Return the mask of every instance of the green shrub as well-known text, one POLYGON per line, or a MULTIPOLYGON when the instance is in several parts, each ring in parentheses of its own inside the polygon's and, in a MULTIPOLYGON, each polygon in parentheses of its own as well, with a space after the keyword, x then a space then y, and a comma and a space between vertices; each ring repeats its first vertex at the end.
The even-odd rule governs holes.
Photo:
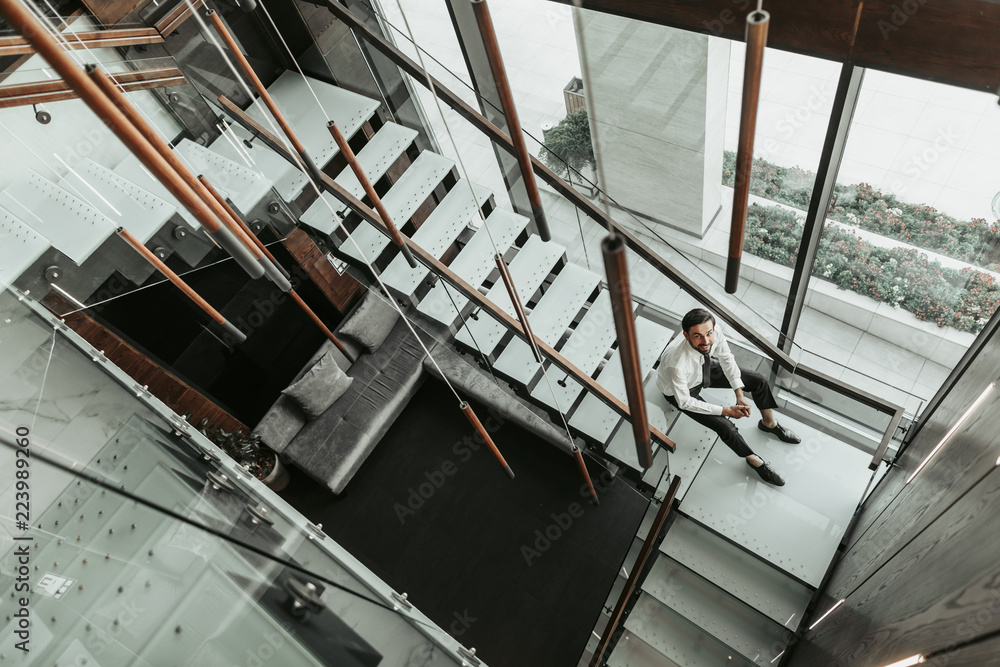
MULTIPOLYGON (((960 221, 926 205, 905 203, 892 194, 875 190, 869 185, 863 183, 855 185, 836 185, 831 203, 830 218, 931 251, 991 270, 1000 270, 1000 222, 989 223, 984 219, 960 221)), ((796 167, 780 167, 758 157, 752 163, 750 193, 804 210, 808 209, 815 177, 813 172, 796 167)), ((732 187, 735 179, 735 153, 725 151, 722 184, 732 187)))
MULTIPOLYGON (((913 248, 883 248, 875 246, 842 227, 827 224, 821 238, 814 269, 815 275, 833 282, 841 289, 849 290, 908 311, 921 320, 934 322, 940 326, 949 326, 961 331, 978 332, 1000 304, 1000 290, 993 276, 970 268, 959 270, 947 268, 913 248)), ((804 226, 795 213, 778 206, 761 206, 753 203, 748 209, 744 251, 786 266, 794 266, 804 226)))

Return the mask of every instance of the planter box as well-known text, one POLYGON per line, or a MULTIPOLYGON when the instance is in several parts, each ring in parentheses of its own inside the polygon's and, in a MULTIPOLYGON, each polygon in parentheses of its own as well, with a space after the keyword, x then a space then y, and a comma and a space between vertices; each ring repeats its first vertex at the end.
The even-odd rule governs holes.
POLYGON ((578 77, 574 77, 564 88, 564 99, 567 115, 586 108, 586 100, 583 89, 583 81, 578 77))

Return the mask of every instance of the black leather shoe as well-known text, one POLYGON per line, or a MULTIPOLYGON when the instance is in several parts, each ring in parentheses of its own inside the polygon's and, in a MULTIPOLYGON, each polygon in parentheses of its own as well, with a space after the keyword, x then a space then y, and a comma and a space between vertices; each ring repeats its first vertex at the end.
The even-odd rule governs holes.
POLYGON ((777 486, 783 486, 785 482, 778 473, 773 470, 766 462, 758 467, 753 466, 748 460, 747 465, 751 467, 760 477, 765 482, 777 486))
POLYGON ((761 419, 758 424, 758 428, 765 432, 775 434, 781 441, 792 444, 797 444, 801 442, 801 439, 795 433, 784 427, 782 427, 777 421, 775 427, 770 428, 765 426, 761 419))

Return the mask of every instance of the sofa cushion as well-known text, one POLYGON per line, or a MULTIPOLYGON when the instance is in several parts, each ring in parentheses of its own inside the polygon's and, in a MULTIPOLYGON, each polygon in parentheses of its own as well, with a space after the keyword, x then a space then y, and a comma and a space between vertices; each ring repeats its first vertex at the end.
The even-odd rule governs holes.
POLYGON ((262 442, 280 455, 289 444, 307 422, 306 417, 296 403, 282 393, 254 430, 261 438, 262 442))
POLYGON ((332 356, 328 352, 301 378, 282 392, 297 404, 308 419, 313 420, 318 417, 348 390, 353 379, 345 374, 332 356))
POLYGON ((399 313, 379 294, 369 290, 358 308, 340 328, 339 333, 352 339, 357 342, 371 353, 375 352, 382 344, 390 333, 399 318, 399 313))

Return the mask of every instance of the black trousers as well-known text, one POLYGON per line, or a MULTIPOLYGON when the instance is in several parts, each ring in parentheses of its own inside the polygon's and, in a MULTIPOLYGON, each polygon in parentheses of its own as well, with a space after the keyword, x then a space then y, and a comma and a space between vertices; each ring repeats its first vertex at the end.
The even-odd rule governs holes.
MULTIPOLYGON (((682 410, 682 412, 701 424, 713 430, 727 446, 739 456, 744 458, 754 453, 739 432, 737 427, 729 418, 719 415, 711 415, 682 410)), ((750 394, 754 404, 760 410, 777 408, 770 386, 764 376, 740 368, 745 392, 750 394)), ((710 374, 712 388, 722 388, 730 386, 718 361, 713 359, 710 374)), ((690 390, 691 397, 701 400, 702 385, 698 385, 690 390)), ((666 396, 668 402, 677 408, 678 405, 674 396, 666 396)))

